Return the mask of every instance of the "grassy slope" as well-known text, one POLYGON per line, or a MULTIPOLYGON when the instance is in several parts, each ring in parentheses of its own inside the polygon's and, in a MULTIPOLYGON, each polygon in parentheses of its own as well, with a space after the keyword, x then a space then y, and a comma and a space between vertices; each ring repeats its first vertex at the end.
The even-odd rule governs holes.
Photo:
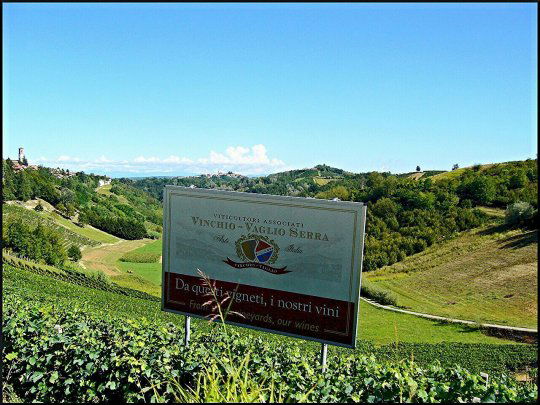
MULTIPOLYGON (((473 166, 468 166, 470 167, 458 168, 458 169, 442 173, 432 176, 431 179, 436 181, 436 180, 456 178, 460 176, 467 169, 472 169, 473 166)), ((482 164, 484 165, 480 165, 480 171, 481 171, 490 167, 494 165, 495 164, 482 164)), ((505 163, 511 163, 509 162, 503 162, 499 164, 503 164, 502 165, 505 163)))
POLYGON ((97 193, 107 196, 113 195, 117 198, 119 202, 125 204, 130 205, 130 204, 126 197, 119 195, 114 194, 110 191, 112 187, 112 184, 109 184, 98 187, 96 190, 97 193))
POLYGON ((134 271, 129 267, 121 267, 123 263, 118 260, 127 252, 131 251, 153 242, 153 240, 145 239, 141 240, 133 240, 131 241, 123 240, 115 244, 93 248, 84 249, 81 263, 87 268, 104 272, 113 281, 121 286, 140 290, 149 294, 159 296, 161 292, 159 285, 151 282, 137 274, 126 272, 129 270, 134 271))
MULTIPOLYGON (((118 260, 116 264, 120 269, 126 271, 130 270, 134 273, 154 284, 161 285, 162 270, 162 266, 161 262, 151 263, 139 263, 123 262, 118 260)), ((139 248, 130 251, 130 252, 143 253, 157 253, 161 254, 162 250, 162 240, 160 239, 149 243, 139 248)))
MULTIPOLYGON (((24 205, 16 204, 5 204, 3 207, 3 215, 4 221, 17 216, 22 216, 32 222, 42 219, 49 223, 52 221, 57 225, 56 228, 60 227, 69 231, 63 232, 68 239, 70 232, 98 243, 114 243, 120 240, 120 239, 107 233, 87 225, 82 228, 71 221, 50 210, 46 207, 44 211, 38 212, 33 209, 37 204, 37 200, 27 201, 24 205)), ((41 199, 43 205, 45 206, 45 202, 41 199)), ((47 203, 48 207, 51 205, 47 203)), ((81 238, 81 243, 83 242, 81 238)))
POLYGON ((366 279, 385 289, 392 291, 397 297, 399 305, 421 312, 483 322, 526 327, 537 327, 537 266, 538 238, 537 231, 508 230, 502 225, 491 225, 486 227, 462 233, 455 239, 433 246, 422 252, 393 265, 365 274, 366 279))
POLYGON ((49 216, 53 220, 74 232, 87 237, 98 242, 103 243, 114 243, 120 241, 121 239, 105 232, 95 228, 88 225, 81 227, 55 213, 44 212, 40 213, 45 216, 49 216))
MULTIPOLYGON (((168 321, 178 324, 183 323, 183 317, 161 311, 159 302, 153 302, 84 287, 53 279, 23 270, 16 270, 16 274, 12 271, 7 271, 3 278, 4 282, 3 293, 12 289, 24 290, 28 296, 36 300, 76 302, 82 307, 115 317, 144 317, 157 320, 168 321)), ((396 342, 436 343, 443 342, 508 344, 512 342, 485 335, 478 330, 451 324, 444 324, 408 315, 394 313, 376 308, 363 302, 360 307, 359 330, 358 339, 380 345, 396 342)), ((194 319, 194 331, 206 331, 209 327, 206 321, 194 319)), ((291 338, 274 335, 262 334, 267 338, 287 341, 291 338)), ((243 328, 239 328, 242 332, 257 335, 262 333, 243 328)), ((314 342, 305 345, 317 346, 314 342)))

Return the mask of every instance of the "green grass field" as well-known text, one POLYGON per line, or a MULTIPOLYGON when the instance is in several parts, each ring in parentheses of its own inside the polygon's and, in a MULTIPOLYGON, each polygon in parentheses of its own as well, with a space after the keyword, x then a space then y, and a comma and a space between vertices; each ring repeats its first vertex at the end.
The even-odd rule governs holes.
MULTIPOLYGON (((85 268, 103 272, 113 281, 124 287, 138 289, 152 295, 159 296, 161 291, 159 285, 149 280, 134 272, 132 268, 131 263, 126 263, 119 260, 126 252, 129 252, 148 244, 156 242, 148 239, 142 240, 122 240, 118 243, 85 249, 83 252, 81 263, 85 268)), ((161 263, 149 263, 157 266, 161 269, 161 263)), ((143 265, 148 263, 142 263, 143 265)))
POLYGON ((75 224, 69 220, 53 212, 48 212, 44 211, 38 214, 48 217, 77 234, 81 235, 101 243, 114 243, 120 240, 120 239, 116 237, 105 232, 87 225, 81 227, 75 224))
MULTIPOLYGON (((120 269, 126 272, 129 270, 154 284, 161 285, 162 269, 161 262, 149 263, 141 263, 125 262, 118 260, 116 264, 120 269)), ((138 253, 142 254, 146 253, 157 254, 162 252, 162 240, 160 239, 149 243, 139 248, 129 251, 129 253, 138 253)))
POLYGON ((363 275, 366 279, 383 289, 391 291, 397 298, 397 304, 415 311, 481 322, 533 328, 537 327, 537 268, 538 236, 537 231, 507 230, 504 225, 492 225, 475 230, 465 232, 452 240, 432 246, 420 253, 407 258, 403 261, 363 275))
POLYGON ((322 186, 328 184, 328 183, 333 181, 337 179, 330 178, 326 178, 315 176, 317 177, 313 177, 313 180, 317 185, 322 186))
MULTIPOLYGON (((470 167, 459 168, 455 170, 449 171, 431 176, 431 179, 437 181, 437 180, 448 179, 456 178, 458 177, 465 172, 465 170, 474 168, 472 167, 474 166, 468 166, 470 167)), ((482 164, 484 165, 480 165, 480 171, 488 168, 494 165, 495 164, 482 164)))

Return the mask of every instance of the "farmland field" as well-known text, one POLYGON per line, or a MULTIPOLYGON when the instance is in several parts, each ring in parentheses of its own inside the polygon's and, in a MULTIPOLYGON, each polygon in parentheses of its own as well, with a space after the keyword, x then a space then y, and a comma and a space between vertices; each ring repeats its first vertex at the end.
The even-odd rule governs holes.
MULTIPOLYGON (((229 340, 216 327, 202 320, 194 320, 192 341, 188 351, 182 345, 182 316, 161 312, 159 303, 98 289, 65 282, 6 264, 3 276, 5 345, 4 350, 8 365, 16 367, 7 382, 11 390, 22 398, 46 401, 62 398, 89 400, 114 395, 137 395, 129 398, 150 399, 141 388, 154 381, 162 381, 170 369, 167 364, 177 364, 171 369, 181 370, 183 377, 192 379, 201 372, 200 361, 208 362, 208 354, 215 352, 223 359, 222 345, 235 344, 235 364, 253 349, 250 379, 267 369, 279 371, 277 375, 289 375, 281 389, 295 391, 295 384, 316 376, 319 344, 240 328, 229 327, 233 340, 229 340), (145 376, 137 386, 133 384, 133 376, 145 376), (45 383, 33 389, 42 377, 45 383), (124 363, 130 358, 138 361, 124 363), (71 386, 73 380, 82 382, 71 386)), ((507 401, 518 398, 534 398, 534 385, 520 385, 500 374, 523 370, 536 363, 537 346, 520 344, 502 344, 498 339, 488 340, 478 332, 441 324, 434 326, 441 331, 439 335, 428 326, 432 322, 361 306, 361 327, 372 330, 380 329, 385 337, 362 335, 357 350, 330 347, 329 368, 325 376, 331 391, 322 390, 309 399, 330 401, 351 400, 348 393, 357 392, 361 395, 365 377, 355 383, 366 371, 369 376, 405 373, 415 373, 417 382, 434 372, 441 384, 452 382, 456 371, 460 375, 457 386, 443 390, 457 395, 461 379, 470 379, 470 391, 462 394, 467 398, 484 396, 485 384, 465 370, 440 368, 463 366, 474 372, 489 371, 492 381, 502 380, 509 391, 493 391, 494 398, 507 401), (386 316, 392 316, 383 327, 368 323, 370 318, 382 324, 386 316), (349 385, 361 384, 357 389, 349 385)))
MULTIPOLYGON (((119 260, 117 263, 118 267, 126 272, 130 270, 148 281, 157 285, 161 285, 162 270, 161 263, 159 260, 149 263, 139 263, 119 260)), ((162 239, 160 239, 128 252, 127 254, 133 253, 141 255, 150 255, 152 256, 157 255, 161 256, 162 248, 162 239)))
MULTIPOLYGON (((368 341, 376 345, 381 345, 399 342, 416 343, 435 343, 448 342, 471 343, 512 344, 512 341, 485 335, 478 329, 455 324, 447 324, 420 318, 414 316, 387 311, 377 308, 361 300, 358 333, 358 340, 368 341)), ((137 283, 137 277, 127 273, 122 277, 113 272, 108 278, 122 287, 133 288, 141 287, 137 283)), ((161 291, 157 285, 153 285, 152 289, 148 290, 144 288, 140 289, 157 297, 161 297, 161 291)), ((105 303, 95 305, 106 307, 105 303)), ((52 293, 48 290, 45 297, 52 293)), ((159 304, 155 309, 160 311, 159 304)), ((87 303, 87 305, 94 305, 94 303, 87 303)), ((173 314, 178 319, 182 318, 173 314)), ((155 249, 155 246, 148 249, 155 249)))
POLYGON ((142 240, 122 241, 109 245, 86 249, 83 252, 81 263, 85 268, 101 271, 105 273, 115 282, 124 287, 139 289, 147 293, 158 296, 160 295, 160 290, 159 285, 136 273, 136 265, 153 265, 156 269, 161 267, 161 263, 126 263, 119 260, 125 253, 141 247, 147 244, 151 244, 158 241, 154 241, 147 239, 142 240))
POLYGON ((313 177, 313 181, 318 185, 321 186, 325 185, 332 181, 337 180, 333 178, 326 178, 318 176, 314 176, 316 177, 313 177))
POLYGON ((477 230, 464 232, 454 239, 433 246, 396 264, 365 274, 366 279, 396 296, 398 305, 406 307, 415 311, 482 322, 533 328, 537 327, 537 269, 538 231, 507 230, 503 225, 491 225, 477 230))

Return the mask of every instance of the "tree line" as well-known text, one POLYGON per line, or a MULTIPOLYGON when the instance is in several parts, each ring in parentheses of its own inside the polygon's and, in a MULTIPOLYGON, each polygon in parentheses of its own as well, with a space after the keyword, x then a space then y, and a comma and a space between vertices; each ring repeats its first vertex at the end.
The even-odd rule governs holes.
POLYGON ((323 165, 310 169, 296 170, 256 178, 223 176, 208 177, 204 176, 167 178, 121 179, 122 183, 131 185, 152 194, 157 198, 162 197, 164 185, 169 184, 259 193, 299 196, 363 202, 368 204, 364 262, 364 270, 369 271, 403 260, 407 256, 420 252, 434 243, 447 239, 462 231, 474 228, 486 223, 488 217, 479 207, 495 207, 508 209, 508 223, 521 226, 537 227, 537 160, 527 160, 483 167, 479 165, 464 170, 458 175, 435 177, 425 175, 442 173, 438 171, 426 171, 419 180, 387 173, 372 172, 355 174, 323 165), (322 186, 314 181, 315 176, 333 179, 322 186))

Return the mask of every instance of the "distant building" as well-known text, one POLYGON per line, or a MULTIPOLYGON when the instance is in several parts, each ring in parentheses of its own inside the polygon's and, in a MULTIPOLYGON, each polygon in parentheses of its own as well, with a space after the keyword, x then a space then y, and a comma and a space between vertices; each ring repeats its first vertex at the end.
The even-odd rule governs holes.
POLYGON ((33 166, 29 166, 25 157, 24 149, 23 147, 19 147, 18 154, 18 158, 16 161, 12 161, 12 167, 15 172, 17 172, 26 169, 26 168, 37 169, 37 166, 31 165, 33 166))

